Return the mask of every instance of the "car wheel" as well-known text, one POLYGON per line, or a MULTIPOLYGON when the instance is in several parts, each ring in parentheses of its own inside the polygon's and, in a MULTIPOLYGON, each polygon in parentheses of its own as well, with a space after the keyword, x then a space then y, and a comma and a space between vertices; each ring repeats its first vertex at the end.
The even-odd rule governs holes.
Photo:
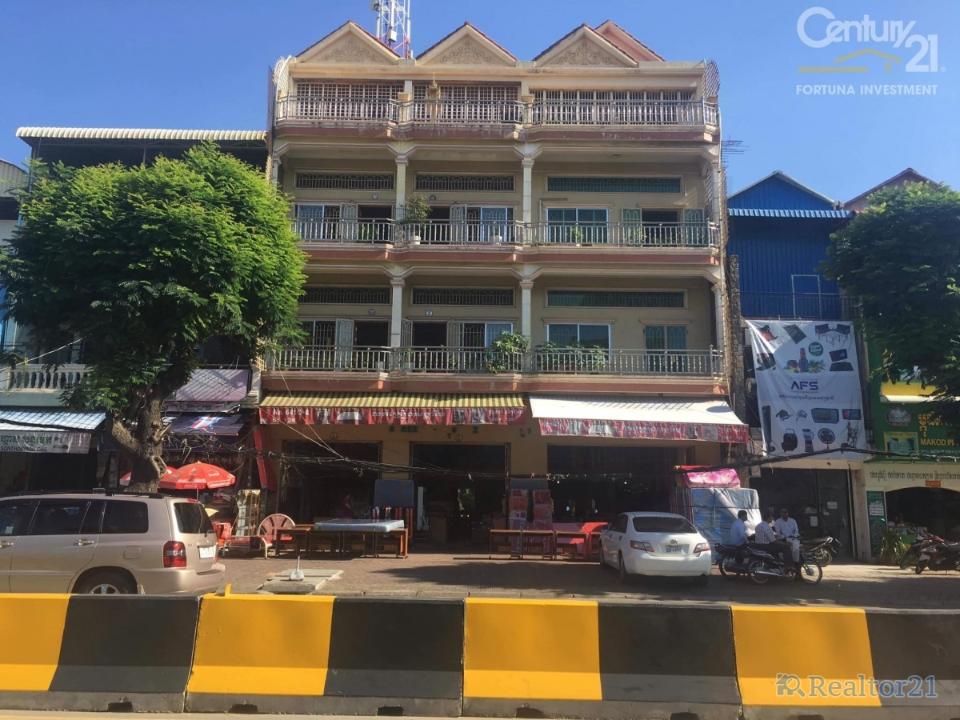
POLYGON ((619 579, 621 583, 625 583, 627 581, 628 575, 623 558, 622 553, 618 553, 618 571, 619 579))
POLYGON ((78 582, 74 589, 76 594, 101 594, 105 595, 116 594, 133 594, 137 592, 136 584, 127 576, 122 573, 115 571, 104 570, 91 573, 78 582))

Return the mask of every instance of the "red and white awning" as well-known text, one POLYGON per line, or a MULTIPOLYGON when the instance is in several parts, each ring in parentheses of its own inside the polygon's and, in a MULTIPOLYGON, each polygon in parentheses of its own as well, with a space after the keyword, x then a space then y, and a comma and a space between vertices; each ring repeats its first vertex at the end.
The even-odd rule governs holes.
POLYGON ((531 415, 538 421, 541 436, 593 437, 737 443, 747 443, 749 439, 749 427, 742 423, 727 403, 718 400, 696 401, 683 400, 635 401, 619 399, 591 399, 530 396, 531 415))

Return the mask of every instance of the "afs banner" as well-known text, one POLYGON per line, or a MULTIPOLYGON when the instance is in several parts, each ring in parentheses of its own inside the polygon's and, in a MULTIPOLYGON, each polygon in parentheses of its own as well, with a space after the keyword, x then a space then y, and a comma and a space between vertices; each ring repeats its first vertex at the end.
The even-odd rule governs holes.
POLYGON ((751 320, 747 322, 754 363, 765 455, 784 456, 821 451, 866 447, 856 341, 852 322, 751 320))

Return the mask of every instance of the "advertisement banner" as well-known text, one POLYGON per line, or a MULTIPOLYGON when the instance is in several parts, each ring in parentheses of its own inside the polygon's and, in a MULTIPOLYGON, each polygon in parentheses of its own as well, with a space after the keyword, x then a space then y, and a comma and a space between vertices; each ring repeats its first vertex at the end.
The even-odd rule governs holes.
POLYGON ((54 430, 14 429, 5 423, 0 430, 0 452, 9 453, 21 452, 27 453, 72 454, 84 454, 89 452, 91 441, 91 434, 86 432, 74 432, 54 430))
POLYGON ((853 324, 847 321, 749 320, 747 328, 754 361, 759 409, 765 456, 788 456, 822 451, 865 448, 865 434, 856 340, 853 324))

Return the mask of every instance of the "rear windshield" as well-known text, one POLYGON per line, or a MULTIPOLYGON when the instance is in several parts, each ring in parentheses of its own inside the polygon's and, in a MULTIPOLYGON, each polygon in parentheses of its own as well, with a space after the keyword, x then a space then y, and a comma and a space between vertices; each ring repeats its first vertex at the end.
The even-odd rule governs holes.
POLYGON ((633 526, 636 532, 662 533, 696 533, 695 529, 686 519, 678 517, 633 517, 633 526))
POLYGON ((181 533, 188 534, 198 534, 205 533, 212 530, 212 526, 201 504, 195 503, 182 502, 174 505, 178 528, 181 533))

